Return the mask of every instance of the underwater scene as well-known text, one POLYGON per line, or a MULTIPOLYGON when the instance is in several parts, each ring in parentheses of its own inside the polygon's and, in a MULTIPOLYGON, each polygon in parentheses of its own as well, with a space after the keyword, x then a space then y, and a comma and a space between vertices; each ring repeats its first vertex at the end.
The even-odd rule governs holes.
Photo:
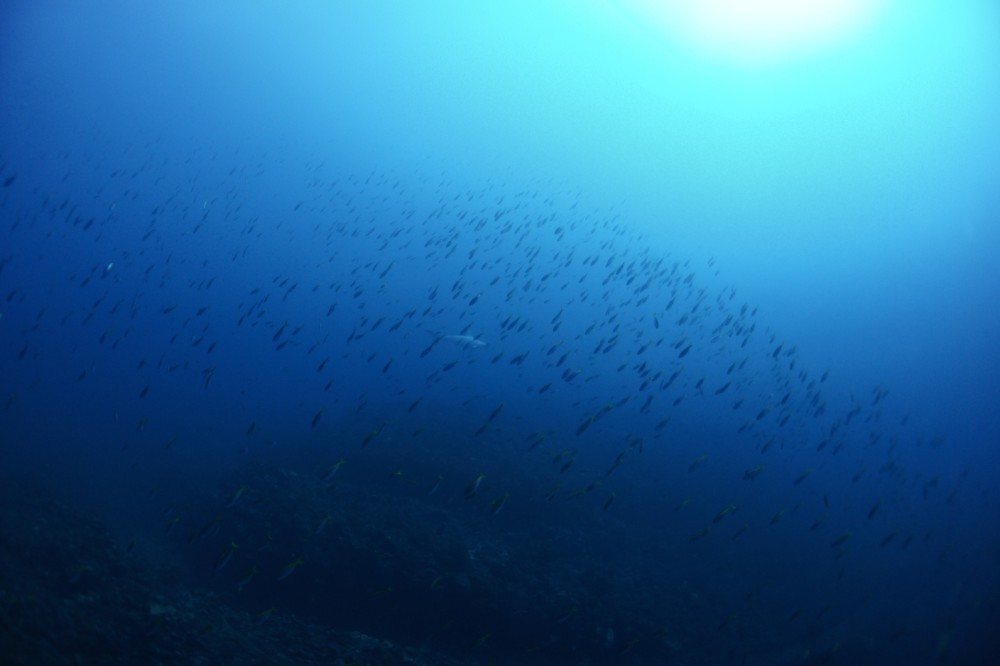
POLYGON ((6 1, 0 11, 0 662, 7 664, 651 665, 1000 664, 1000 4, 984 1, 770 0, 197 1, 6 1))

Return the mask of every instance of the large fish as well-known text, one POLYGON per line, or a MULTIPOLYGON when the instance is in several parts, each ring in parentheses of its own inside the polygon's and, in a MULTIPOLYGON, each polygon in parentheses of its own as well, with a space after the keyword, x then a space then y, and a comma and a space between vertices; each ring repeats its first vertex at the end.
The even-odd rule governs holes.
POLYGON ((467 335, 441 335, 438 340, 445 340, 461 346, 467 349, 472 349, 485 347, 487 343, 479 338, 467 335))

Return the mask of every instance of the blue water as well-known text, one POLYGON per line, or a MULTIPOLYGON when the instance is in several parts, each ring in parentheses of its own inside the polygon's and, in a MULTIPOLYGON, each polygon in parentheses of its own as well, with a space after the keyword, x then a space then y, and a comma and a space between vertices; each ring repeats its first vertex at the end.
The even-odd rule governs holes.
POLYGON ((987 664, 1000 659, 1000 503, 997 495, 1000 377, 1000 12, 991 2, 886 2, 875 23, 839 48, 757 67, 690 50, 629 2, 360 3, 167 2, 9 2, 0 16, 0 481, 33 484, 26 533, 4 524, 1 645, 17 663, 150 663, 151 654, 115 651, 123 641, 170 642, 160 604, 211 616, 173 657, 178 663, 401 663, 410 649, 439 664, 987 664), (45 529, 64 508, 107 530, 108 548, 93 556, 63 530, 45 529), (104 611, 129 620, 106 644, 82 647, 69 631, 101 632, 104 611), (79 610, 80 599, 109 599, 129 585, 156 601, 79 610), (31 635, 23 628, 52 608, 70 619, 31 635), (39 529, 55 546, 13 556, 39 529), (360 634, 384 641, 378 658, 363 652, 360 634), (339 636, 320 650, 298 636, 339 636), (125 562, 118 577, 97 575, 108 562, 125 562), (244 638, 229 646, 223 623, 244 638))

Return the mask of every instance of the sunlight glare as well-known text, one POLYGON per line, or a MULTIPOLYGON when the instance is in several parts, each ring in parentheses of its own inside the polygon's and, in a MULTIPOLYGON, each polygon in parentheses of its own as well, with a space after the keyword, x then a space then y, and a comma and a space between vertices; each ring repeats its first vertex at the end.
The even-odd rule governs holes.
POLYGON ((631 0, 637 11, 666 31, 675 40, 692 50, 742 66, 771 65, 829 50, 850 41, 871 25, 884 5, 885 0, 631 0))

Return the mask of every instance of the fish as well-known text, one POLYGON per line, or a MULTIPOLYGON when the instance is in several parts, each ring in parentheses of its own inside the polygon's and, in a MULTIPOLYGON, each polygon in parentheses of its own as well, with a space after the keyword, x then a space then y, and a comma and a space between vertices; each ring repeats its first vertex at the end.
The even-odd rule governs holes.
POLYGON ((885 536, 881 541, 879 545, 884 548, 890 544, 898 535, 898 531, 892 531, 885 536))
POLYGON ((339 470, 345 463, 345 459, 341 458, 339 461, 329 466, 325 472, 322 478, 323 482, 330 482, 336 475, 339 470))
POLYGON ((332 520, 333 516, 330 514, 326 514, 321 520, 314 532, 315 535, 321 535, 323 532, 327 524, 332 520))
POLYGON ((190 537, 189 542, 193 542, 199 540, 213 537, 218 535, 221 527, 221 523, 223 519, 223 515, 216 515, 214 518, 206 522, 199 531, 190 537))
POLYGON ((490 511, 491 515, 497 515, 503 507, 510 496, 509 492, 505 492, 504 494, 492 502, 490 511))
POLYGON ((797 486, 803 483, 816 469, 811 467, 805 470, 793 481, 793 485, 797 486))
POLYGON ((870 520, 874 518, 880 508, 882 501, 880 497, 871 507, 868 513, 868 519, 870 520))
POLYGON ((470 499, 476 495, 483 479, 486 477, 485 473, 480 473, 467 487, 464 492, 465 499, 470 499))
POLYGON ((231 541, 229 545, 217 557, 214 564, 214 570, 220 570, 226 566, 231 560, 233 555, 238 547, 236 543, 231 541))
POLYGON ((845 544, 852 536, 852 532, 848 532, 839 536, 831 542, 830 546, 832 549, 836 549, 845 544))
MULTIPOLYGON (((686 493, 694 492, 677 461, 687 460, 721 488, 738 480, 738 466, 710 463, 706 454, 692 463, 687 432, 690 418, 720 408, 719 426, 730 431, 734 452, 755 450, 819 466, 817 450, 826 454, 847 440, 845 451, 869 435, 869 447, 886 447, 898 434, 887 431, 882 440, 872 436, 884 424, 895 420, 888 410, 887 387, 877 386, 872 395, 842 403, 825 382, 829 371, 815 378, 794 365, 798 360, 793 341, 776 340, 762 321, 757 332, 756 307, 734 301, 735 289, 702 283, 690 260, 668 258, 658 244, 632 233, 616 212, 592 214, 559 209, 558 199, 532 190, 504 192, 505 184, 491 181, 488 188, 408 192, 403 199, 392 200, 405 189, 392 174, 317 174, 307 184, 320 199, 301 197, 296 209, 308 219, 286 211, 289 220, 275 225, 269 235, 267 216, 248 216, 239 193, 203 206, 206 230, 215 224, 218 212, 233 224, 232 269, 259 284, 250 284, 246 303, 232 301, 228 284, 223 293, 208 292, 217 272, 223 282, 218 257, 187 248, 174 256, 169 237, 163 238, 163 219, 176 220, 180 238, 197 232, 202 211, 185 210, 184 190, 154 203, 151 218, 137 233, 135 249, 98 244, 68 283, 83 292, 83 308, 58 314, 91 334, 93 347, 101 335, 104 354, 117 338, 150 334, 161 364, 145 357, 124 383, 123 423, 135 423, 140 403, 149 416, 151 442, 162 442, 165 412, 160 397, 165 375, 173 389, 240 391, 231 374, 241 352, 283 355, 266 360, 277 367, 302 368, 286 377, 302 381, 297 395, 282 396, 284 404, 252 413, 263 421, 247 429, 243 417, 237 417, 248 438, 270 432, 281 409, 295 409, 304 427, 306 411, 314 410, 312 425, 327 424, 341 404, 402 425, 395 442, 378 427, 367 436, 361 446, 379 440, 376 446, 358 452, 362 456, 374 447, 397 459, 383 469, 384 458, 370 461, 376 469, 363 475, 384 491, 385 474, 401 465, 407 476, 390 475, 401 497, 412 475, 419 483, 417 492, 440 499, 443 505, 458 500, 455 490, 440 491, 431 468, 411 469, 406 461, 433 446, 430 431, 459 411, 471 416, 492 455, 549 459, 547 449, 560 450, 576 425, 577 441, 588 441, 576 466, 572 449, 538 472, 533 489, 518 496, 552 501, 591 494, 593 499, 577 503, 580 511, 601 505, 606 512, 616 502, 616 492, 594 493, 595 484, 576 490, 605 471, 604 479, 633 483, 645 493, 655 464, 640 465, 642 445, 621 447, 623 427, 647 434, 651 447, 671 449, 664 486, 681 489, 679 498, 655 490, 632 499, 651 510, 674 505, 686 493), (287 238, 318 253, 301 263, 240 260, 287 238), (217 328, 235 324, 242 341, 229 359, 218 356, 220 384, 202 360, 216 339, 228 339, 231 330, 217 328), (547 440, 543 434, 517 446, 522 426, 525 432, 566 405, 574 405, 568 417, 556 418, 547 440), (679 416, 679 440, 667 437, 671 411, 679 416), (823 417, 814 424, 806 422, 823 407, 840 413, 823 417), (569 490, 548 492, 557 478, 566 482, 569 490), (436 347, 449 347, 440 358, 428 358, 436 347), (332 412, 325 422, 316 401, 332 412), (484 424, 480 412, 496 405, 484 424), (479 337, 473 326, 489 325, 479 337), (402 430, 412 431, 407 448, 402 430), (128 293, 120 310, 114 301, 128 293), (491 352, 463 352, 490 346, 491 352), (328 260, 321 271, 314 259, 328 260), (631 469, 616 472, 628 460, 631 469)), ((39 224, 40 228, 82 235, 93 223, 93 233, 112 235, 116 217, 80 210, 70 198, 61 208, 57 199, 41 205, 66 227, 39 224)), ((14 373, 20 378, 38 370, 28 365, 43 357, 45 335, 29 336, 15 331, 33 331, 27 313, 16 311, 17 326, 6 327, 13 362, 24 361, 25 372, 14 373)), ((751 488, 762 504, 751 512, 749 496, 740 504, 757 521, 781 507, 774 500, 792 505, 799 498, 783 499, 766 488, 751 488)), ((520 487, 517 466, 476 461, 473 466, 491 467, 491 483, 520 487)), ((4 309, 31 305, 32 294, 10 283, 0 296, 4 309)), ((263 502, 248 507, 262 490, 255 481, 251 500, 244 502, 239 492, 215 499, 229 508, 266 509, 263 502)), ((95 364, 86 353, 76 353, 71 379, 82 369, 79 381, 95 382, 95 364)), ((328 520, 302 506, 299 528, 319 534, 328 520)), ((343 461, 322 468, 333 453, 317 453, 319 460, 313 473, 335 481, 343 461)), ((134 368, 138 349, 124 343, 115 353, 122 368, 134 368)), ((481 501, 499 512, 509 496, 487 486, 481 501)), ((743 479, 757 481, 765 466, 745 457, 743 479)), ((879 483, 904 474, 904 466, 879 470, 879 483)), ((219 525, 210 523, 203 538, 220 546, 219 525)), ((802 503, 813 517, 821 493, 809 493, 802 503)), ((789 472, 796 491, 808 491, 804 473, 789 472)), ((483 473, 465 489, 465 498, 478 496, 483 473)), ((714 514, 708 525, 721 524, 735 504, 714 514)), ((858 446, 856 464, 879 465, 858 446)), ((7 259, 0 255, 0 281, 8 281, 7 259)), ((550 513, 576 511, 568 505, 546 507, 550 513)), ((881 505, 868 498, 873 521, 881 505)), ((344 422, 347 440, 358 431, 344 422)), ((156 453, 177 455, 182 445, 156 453)), ((249 395, 245 414, 258 403, 249 395)), ((697 516, 703 498, 689 508, 697 516)), ((11 172, 0 164, 0 179, 11 172)), ((244 165, 237 165, 236 186, 244 165)))
POLYGON ((241 485, 233 494, 230 498, 226 505, 226 508, 231 508, 236 505, 238 501, 242 496, 247 488, 245 485, 241 485))
POLYGON ((735 504, 731 504, 721 510, 713 519, 712 523, 718 523, 728 515, 736 511, 738 506, 735 504))
POLYGON ((276 578, 276 581, 283 581, 293 574, 304 562, 302 559, 295 559, 283 568, 282 570, 276 578))
POLYGON ((487 346, 487 342, 479 338, 467 335, 443 335, 438 338, 441 340, 448 341, 466 349, 477 349, 487 346))
POLYGON ((165 534, 171 534, 176 527, 180 522, 182 520, 181 516, 177 516, 170 520, 165 529, 165 534))
POLYGON ((592 482, 584 487, 576 490, 567 495, 566 500, 571 500, 582 496, 590 493, 597 489, 601 485, 600 482, 592 482))
POLYGON ((288 325, 287 319, 279 328, 272 338, 272 342, 277 342, 284 332, 288 325))
POLYGON ((704 538, 708 536, 713 528, 710 527, 706 527, 697 531, 690 537, 689 542, 694 542, 704 538))
POLYGON ((242 592, 245 587, 259 572, 258 568, 254 565, 250 570, 241 577, 237 583, 237 591, 242 592))
POLYGON ((629 450, 630 449, 625 449, 618 454, 614 462, 610 468, 606 471, 605 476, 610 476, 623 462, 629 450))
POLYGON ((363 448, 365 447, 380 435, 384 428, 387 424, 387 422, 383 422, 382 424, 373 429, 368 433, 366 435, 362 441, 361 446, 363 448))
POLYGON ((688 470, 689 472, 693 472, 695 470, 708 460, 709 456, 708 454, 703 454, 697 458, 689 465, 688 470))

